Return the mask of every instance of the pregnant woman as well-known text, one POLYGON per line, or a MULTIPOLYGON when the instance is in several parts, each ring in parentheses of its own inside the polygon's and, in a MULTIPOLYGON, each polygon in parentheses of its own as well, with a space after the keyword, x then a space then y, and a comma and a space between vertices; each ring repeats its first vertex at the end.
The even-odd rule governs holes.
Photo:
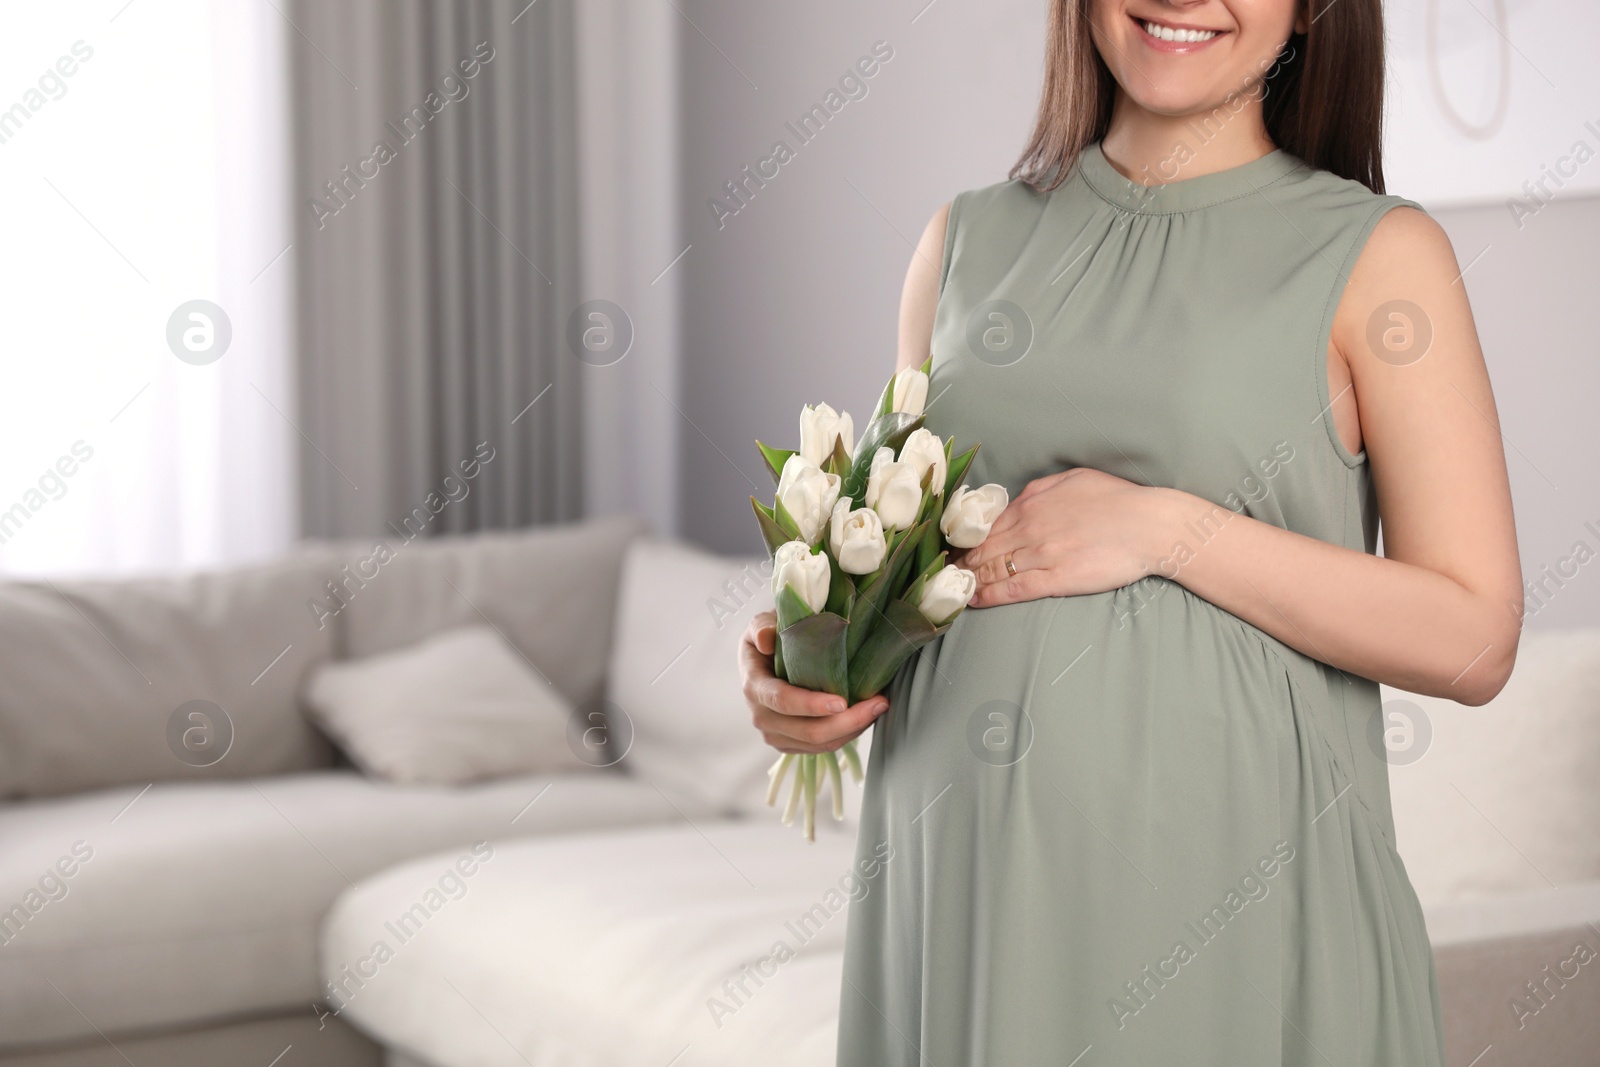
POLYGON ((961 447, 982 442, 969 483, 1001 482, 1013 497, 985 543, 961 561, 980 581, 975 605, 902 670, 886 693, 854 705, 785 685, 771 675, 772 616, 756 619, 742 646, 747 695, 766 740, 782 752, 832 751, 876 722, 857 842, 861 857, 889 856, 849 914, 838 1050, 840 1066, 1443 1067, 1440 1007, 1427 931, 1393 836, 1378 683, 1480 706, 1501 690, 1515 661, 1522 595, 1506 472, 1490 387, 1454 253, 1439 226, 1412 202, 1384 194, 1379 152, 1383 62, 1381 0, 1055 0, 1040 119, 1011 181, 962 193, 933 218, 911 263, 902 301, 899 367, 933 358, 927 426, 961 447))

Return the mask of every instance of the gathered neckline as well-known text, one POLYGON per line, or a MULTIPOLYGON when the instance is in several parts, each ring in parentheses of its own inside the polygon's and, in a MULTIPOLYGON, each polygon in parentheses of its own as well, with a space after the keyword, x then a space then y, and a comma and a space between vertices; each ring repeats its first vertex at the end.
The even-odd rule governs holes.
POLYGON ((1247 163, 1224 170, 1149 186, 1142 185, 1127 178, 1110 163, 1098 141, 1086 147, 1080 156, 1079 169, 1085 181, 1094 192, 1118 208, 1132 213, 1159 215, 1179 213, 1215 205, 1255 193, 1304 165, 1298 158, 1279 147, 1247 163))

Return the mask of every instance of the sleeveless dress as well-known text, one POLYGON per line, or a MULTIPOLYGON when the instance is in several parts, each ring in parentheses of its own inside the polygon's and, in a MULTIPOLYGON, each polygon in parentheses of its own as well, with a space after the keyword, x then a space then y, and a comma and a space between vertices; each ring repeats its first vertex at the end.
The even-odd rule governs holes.
POLYGON ((969 610, 895 677, 871 747, 856 854, 862 883, 848 917, 837 1061, 840 1067, 1005 1067, 1181 1064, 1185 1067, 1444 1067, 1440 1005, 1425 921, 1395 845, 1377 684, 1311 658, 1170 580, 1234 512, 1358 551, 1374 552, 1378 520, 1367 458, 1341 445, 1330 412, 1325 362, 1334 313, 1354 261, 1384 212, 1412 201, 1377 194, 1278 151, 1232 169, 1146 189, 1122 177, 1093 144, 1070 179, 1048 194, 1013 181, 961 193, 952 201, 935 323, 927 426, 960 449, 982 442, 967 484, 999 482, 1015 497, 1031 479, 1072 466, 1097 468, 1141 484, 1176 487, 1216 503, 1218 524, 1196 522, 1182 532, 1169 568, 1111 592, 969 610))

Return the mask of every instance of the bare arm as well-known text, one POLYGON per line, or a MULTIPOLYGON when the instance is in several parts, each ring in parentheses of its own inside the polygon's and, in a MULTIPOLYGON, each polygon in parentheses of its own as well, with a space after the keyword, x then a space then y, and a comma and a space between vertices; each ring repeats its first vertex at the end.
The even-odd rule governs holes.
MULTIPOLYGON (((889 707, 887 698, 879 694, 847 708, 844 699, 799 688, 778 679, 772 672, 772 654, 776 643, 775 614, 769 611, 756 615, 746 629, 739 652, 744 694, 752 713, 752 722, 768 744, 782 752, 832 752, 862 734, 889 707)), ((903 288, 900 311, 897 369, 921 364, 929 354, 949 207, 946 203, 928 224, 910 264, 903 288)))
POLYGON ((1336 314, 1332 342, 1335 372, 1347 371, 1351 385, 1334 404, 1335 423, 1360 432, 1373 473, 1387 554, 1381 558, 1262 522, 1182 490, 1138 485, 1105 472, 1079 467, 1034 480, 1006 509, 983 544, 960 560, 980 579, 974 606, 1107 591, 1156 572, 1308 655, 1354 674, 1412 691, 1481 706, 1501 690, 1512 669, 1520 631, 1522 589, 1507 475, 1490 383, 1452 248, 1439 226, 1421 212, 1399 207, 1379 222, 1352 273, 1336 314), (1368 323, 1376 313, 1387 319, 1390 301, 1407 301, 1432 330, 1432 342, 1420 359, 1368 347, 1368 323), (1013 578, 1003 568, 1009 555, 1024 568, 1013 578), (1193 547, 1193 529, 1208 531, 1203 544, 1193 547))
POLYGON ((896 370, 920 366, 930 353, 935 310, 939 295, 945 239, 951 204, 945 203, 932 217, 924 230, 911 261, 904 283, 899 317, 898 352, 896 370))
MULTIPOLYGON (((1334 323, 1333 344, 1347 365, 1353 387, 1338 403, 1354 403, 1377 493, 1386 556, 1374 557, 1238 515, 1179 572, 1176 581, 1310 656, 1395 687, 1479 706, 1501 690, 1512 669, 1520 631, 1522 588, 1506 466, 1490 382, 1453 249, 1438 223, 1413 209, 1397 208, 1380 221, 1352 272, 1334 323), (1387 352, 1385 360, 1369 346, 1367 324, 1380 306, 1398 299, 1414 304, 1433 330, 1426 354, 1387 352)), ((1179 525, 1213 506, 1185 493, 1168 497, 1168 520, 1179 525)))

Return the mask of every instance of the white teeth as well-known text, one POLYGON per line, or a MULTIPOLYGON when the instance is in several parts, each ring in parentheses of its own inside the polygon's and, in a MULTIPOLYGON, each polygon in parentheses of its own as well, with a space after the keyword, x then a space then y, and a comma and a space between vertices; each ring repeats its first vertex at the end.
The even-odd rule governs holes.
POLYGON ((1143 21, 1142 25, 1146 32, 1152 36, 1164 41, 1184 43, 1195 43, 1211 39, 1217 35, 1217 31, 1187 30, 1164 26, 1150 21, 1143 21))

